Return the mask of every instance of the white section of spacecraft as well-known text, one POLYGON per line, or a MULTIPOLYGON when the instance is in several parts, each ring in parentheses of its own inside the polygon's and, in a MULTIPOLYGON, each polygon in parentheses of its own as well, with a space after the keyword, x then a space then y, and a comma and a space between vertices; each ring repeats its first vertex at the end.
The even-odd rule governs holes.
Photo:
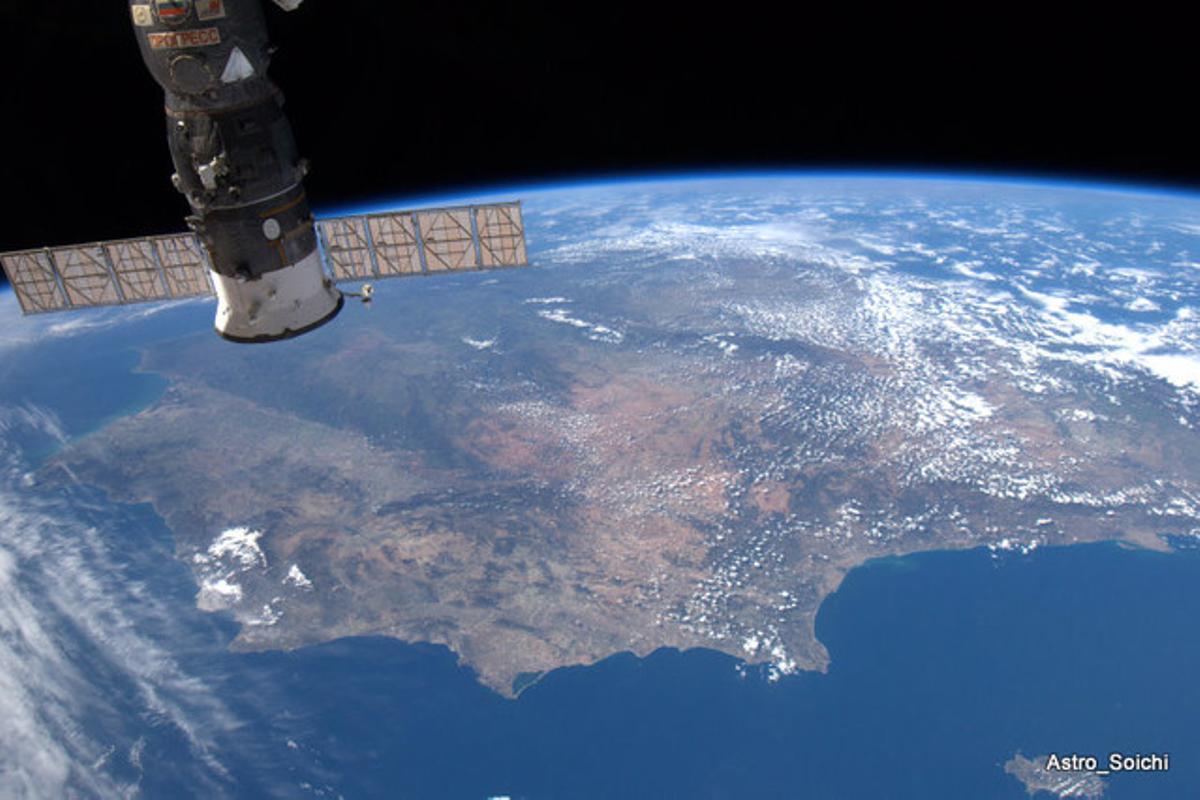
POLYGON ((333 316, 341 306, 341 296, 323 271, 318 250, 291 266, 263 274, 258 280, 248 281, 213 273, 211 275, 218 300, 215 328, 221 335, 234 340, 254 340, 263 336, 278 336, 288 331, 299 332, 333 316))
POLYGON ((235 83, 252 77, 256 74, 253 66, 239 47, 233 47, 221 76, 222 83, 235 83))
MULTIPOLYGON (((0 260, 24 313, 28 314, 216 295, 218 299, 216 329, 228 338, 254 340, 304 328, 335 315, 343 299, 334 283, 528 266, 520 202, 509 202, 319 219, 315 223, 320 247, 297 264, 263 274, 257 281, 228 277, 212 271, 208 254, 195 234, 186 233, 3 253, 0 260)), ((371 289, 350 295, 369 299, 371 289)), ((271 239, 273 231, 264 226, 263 235, 271 239)))

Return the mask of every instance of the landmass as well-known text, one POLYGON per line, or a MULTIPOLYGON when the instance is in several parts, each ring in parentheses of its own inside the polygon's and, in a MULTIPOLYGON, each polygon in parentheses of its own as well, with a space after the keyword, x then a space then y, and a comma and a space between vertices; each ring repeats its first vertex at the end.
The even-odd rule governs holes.
POLYGON ((1181 406, 1165 382, 1109 378, 1085 364, 1035 360, 1001 343, 962 348, 873 322, 858 312, 871 301, 861 280, 749 261, 736 265, 740 296, 766 299, 733 304, 684 267, 656 270, 651 288, 611 281, 590 289, 577 274, 548 297, 526 276, 505 277, 493 293, 423 290, 375 311, 394 321, 350 322, 279 347, 236 348, 201 334, 146 346, 141 367, 171 381, 159 403, 62 449, 35 477, 43 486, 71 479, 99 487, 116 501, 152 504, 174 532, 178 557, 194 569, 200 607, 230 613, 243 624, 233 646, 241 650, 290 649, 351 635, 380 635, 447 645, 495 691, 511 696, 537 674, 627 651, 643 656, 659 648, 711 648, 765 667, 772 677, 829 665, 813 626, 819 607, 850 570, 870 559, 929 550, 989 547, 997 554, 1104 539, 1167 550, 1166 537, 1200 532, 1200 450, 1193 407, 1181 406), (804 298, 787 307, 771 298, 804 298))
POLYGON ((1039 792, 1047 792, 1059 798, 1082 798, 1086 800, 1098 800, 1103 797, 1106 787, 1105 781, 1093 772, 1068 772, 1047 769, 1048 756, 1037 756, 1031 759, 1023 757, 1019 752, 1004 765, 1004 771, 1013 776, 1023 784, 1028 794, 1033 795, 1039 792))

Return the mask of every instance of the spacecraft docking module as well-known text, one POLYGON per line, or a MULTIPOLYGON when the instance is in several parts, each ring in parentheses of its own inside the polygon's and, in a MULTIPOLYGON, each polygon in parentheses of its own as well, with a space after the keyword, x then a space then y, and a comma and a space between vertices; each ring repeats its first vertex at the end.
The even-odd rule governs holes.
MULTIPOLYGON (((186 222, 194 232, 2 253, 0 261, 26 314, 210 295, 217 295, 216 331, 235 342, 267 342, 288 338, 316 328, 336 316, 345 302, 336 282, 521 266, 528 264, 519 202, 497 203, 313 220, 302 184, 308 163, 299 157, 280 92, 267 75, 271 52, 261 0, 132 0, 130 12, 143 60, 164 91, 169 145, 175 168, 172 181, 193 209, 186 222)), ((295 10, 303 0, 273 0, 287 11, 295 10)), ((368 300, 369 290, 356 295, 368 300)))
POLYGON ((282 108, 283 96, 267 75, 270 51, 263 10, 258 0, 158 0, 150 4, 133 1, 131 12, 144 62, 165 93, 169 145, 175 166, 174 185, 187 199, 194 213, 187 220, 210 254, 215 289, 219 300, 216 327, 219 334, 236 342, 280 339, 314 328, 338 314, 343 299, 322 271, 314 227, 302 184, 306 164, 299 156, 290 126, 282 108))

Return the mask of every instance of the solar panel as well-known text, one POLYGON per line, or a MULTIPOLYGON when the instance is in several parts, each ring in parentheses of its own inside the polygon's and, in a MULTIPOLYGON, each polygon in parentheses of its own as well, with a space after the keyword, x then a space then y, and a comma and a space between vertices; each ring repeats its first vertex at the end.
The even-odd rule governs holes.
POLYGON ((317 227, 330 271, 335 281, 348 281, 521 266, 527 265, 523 223, 519 202, 417 210, 325 219, 318 222, 317 227))
POLYGON ((366 217, 349 217, 325 220, 317 224, 318 233, 323 245, 327 261, 334 280, 339 281, 376 277, 376 273, 367 237, 366 217))
POLYGON ((2 255, 0 260, 21 306, 23 312, 29 314, 60 310, 70 307, 55 272, 49 251, 30 251, 2 255))
POLYGON ((78 308, 126 304, 211 295, 213 290, 208 274, 207 255, 193 234, 171 234, 162 236, 50 248, 2 254, 0 260, 25 314, 29 314, 78 308))
POLYGON ((109 261, 112 265, 122 297, 128 302, 151 301, 169 297, 164 278, 155 258, 154 243, 147 240, 116 242, 104 245, 109 261))
MULTIPOLYGON (((317 227, 325 261, 334 281, 369 280, 392 277, 525 266, 527 257, 520 203, 512 202, 331 218, 318 221, 317 227)), ((213 295, 208 254, 193 233, 174 234, 0 254, 0 262, 13 287, 24 314, 31 314, 95 306, 118 305, 213 295)))
POLYGON ((480 249, 481 267, 503 266, 527 263, 527 258, 520 207, 517 203, 483 206, 475 209, 475 217, 480 249))
POLYGON ((101 245, 84 245, 52 249, 50 253, 71 307, 84 307, 121 304, 122 300, 116 282, 114 274, 101 245))
POLYGON ((375 266, 379 277, 396 277, 420 273, 422 271, 420 247, 413 219, 407 215, 386 215, 368 218, 367 224, 375 254, 375 266))
POLYGON ((472 228, 470 208, 421 211, 416 214, 424 246, 425 263, 427 272, 454 271, 477 268, 479 264, 478 253, 472 228))
POLYGON ((175 234, 155 237, 150 240, 154 246, 153 253, 157 255, 158 262, 161 266, 167 289, 173 299, 210 295, 214 293, 209 273, 208 256, 196 236, 189 234, 175 234))

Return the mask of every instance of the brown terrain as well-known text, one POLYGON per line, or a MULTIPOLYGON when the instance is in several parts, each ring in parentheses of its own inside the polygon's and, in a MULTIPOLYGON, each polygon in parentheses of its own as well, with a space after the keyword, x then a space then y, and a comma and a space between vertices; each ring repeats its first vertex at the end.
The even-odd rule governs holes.
MULTIPOLYGON (((734 355, 705 340, 669 345, 649 339, 613 344, 528 314, 507 352, 475 351, 444 331, 395 338, 370 327, 345 327, 332 351, 322 340, 268 353, 189 339, 147 348, 142 368, 166 375, 171 386, 157 404, 68 447, 42 470, 41 481, 76 479, 103 488, 115 501, 152 503, 175 533, 178 558, 194 566, 202 607, 229 611, 243 624, 234 646, 246 650, 300 647, 341 637, 373 634, 448 645, 494 690, 511 696, 518 678, 624 651, 708 647, 767 666, 770 676, 826 667, 829 657, 813 631, 818 608, 849 570, 869 559, 935 549, 990 546, 997 552, 1109 538, 1165 549, 1164 535, 1196 528, 1200 441, 1147 397, 1075 381, 1068 392, 1032 394, 999 377, 963 382, 990 410, 971 415, 915 364, 813 344, 781 354, 745 338, 734 355), (248 528, 237 552, 214 545, 223 532, 248 528), (1093 420, 1070 416, 1081 405, 1104 411, 1093 420)), ((654 302, 678 310, 687 300, 664 291, 654 302)), ((647 305, 630 301, 627 311, 653 318, 647 305)))

